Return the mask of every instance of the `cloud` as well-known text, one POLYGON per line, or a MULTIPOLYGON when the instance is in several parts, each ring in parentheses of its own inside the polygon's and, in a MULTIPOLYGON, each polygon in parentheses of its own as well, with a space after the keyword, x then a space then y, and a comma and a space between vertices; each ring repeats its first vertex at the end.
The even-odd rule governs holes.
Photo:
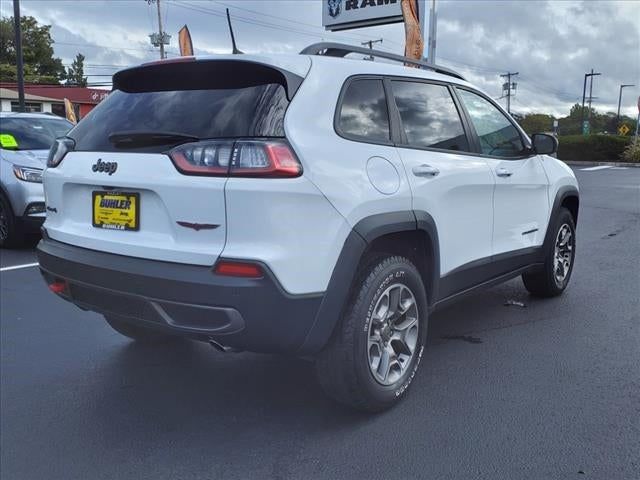
MULTIPOLYGON (((438 0, 437 62, 457 70, 495 98, 501 95, 501 72, 519 72, 517 93, 511 109, 517 112, 537 111, 565 115, 572 104, 581 100, 584 74, 592 68, 603 74, 594 80, 594 106, 603 111, 616 111, 619 84, 633 83, 639 86, 624 90, 623 113, 637 115, 635 101, 640 92, 640 5, 635 0, 533 1, 438 0)), ((247 52, 294 52, 313 42, 335 41, 357 45, 368 39, 384 38, 381 49, 402 53, 404 42, 403 24, 398 24, 333 33, 324 31, 321 25, 321 10, 324 0, 242 1, 162 0, 162 15, 166 31, 174 36, 168 50, 169 56, 177 55, 177 32, 185 23, 190 27, 196 54, 227 53, 231 48, 224 8, 230 8, 238 47, 247 52)), ((157 50, 149 44, 148 34, 157 29, 156 6, 141 0, 47 1, 21 0, 22 12, 52 26, 56 54, 69 64, 78 51, 86 56, 87 72, 91 75, 108 75, 125 65, 131 65, 158 58, 157 50)), ((2 15, 12 15, 10 2, 2 2, 2 15)), ((90 77, 90 81, 107 81, 109 77, 90 77)))

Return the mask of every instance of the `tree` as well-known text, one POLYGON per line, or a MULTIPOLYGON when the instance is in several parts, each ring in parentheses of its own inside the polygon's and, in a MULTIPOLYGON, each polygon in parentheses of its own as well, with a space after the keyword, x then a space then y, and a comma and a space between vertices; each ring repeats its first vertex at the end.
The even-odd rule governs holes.
MULTIPOLYGON (((31 83, 58 83, 65 78, 65 70, 61 59, 54 57, 53 42, 50 32, 51 25, 39 25, 36 19, 30 16, 22 16, 20 20, 22 32, 22 45, 25 81, 31 83)), ((14 21, 13 17, 1 17, 0 22, 0 74, 3 81, 17 81, 17 61, 15 44, 14 21)))
POLYGON ((554 117, 550 115, 533 113, 525 115, 517 121, 527 134, 550 132, 553 130, 553 125, 554 117))
POLYGON ((87 77, 84 76, 84 63, 85 57, 82 53, 78 53, 71 66, 67 70, 66 76, 67 84, 85 87, 87 86, 87 77))

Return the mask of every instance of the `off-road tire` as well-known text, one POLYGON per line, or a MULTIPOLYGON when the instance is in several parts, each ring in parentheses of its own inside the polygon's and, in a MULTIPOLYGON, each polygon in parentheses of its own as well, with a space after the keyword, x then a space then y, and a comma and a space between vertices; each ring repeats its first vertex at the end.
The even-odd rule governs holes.
POLYGON ((544 265, 540 270, 523 274, 522 279, 526 289, 534 296, 545 297, 554 297, 562 294, 569 284, 574 265, 576 248, 576 242, 575 221, 570 211, 562 206, 550 228, 552 233, 551 239, 546 247, 544 265), (556 280, 556 269, 554 260, 556 255, 556 244, 560 231, 565 225, 569 227, 571 234, 571 258, 568 270, 562 281, 556 280))
POLYGON ((10 203, 3 193, 0 193, 0 222, 2 222, 4 227, 0 233, 0 248, 7 248, 18 247, 22 245, 24 241, 24 234, 20 224, 14 214, 10 203))
POLYGON ((328 344, 317 357, 315 366, 318 379, 325 392, 340 403, 362 411, 375 412, 390 408, 403 398, 415 377, 425 347, 428 322, 428 307, 426 291, 418 270, 408 259, 398 256, 377 255, 366 260, 359 272, 353 286, 350 298, 328 344), (418 328, 416 344, 412 356, 403 367, 401 376, 394 383, 387 385, 381 384, 374 376, 373 369, 370 365, 370 326, 373 319, 373 309, 387 288, 392 288, 395 284, 400 284, 408 288, 413 295, 417 308, 418 328))

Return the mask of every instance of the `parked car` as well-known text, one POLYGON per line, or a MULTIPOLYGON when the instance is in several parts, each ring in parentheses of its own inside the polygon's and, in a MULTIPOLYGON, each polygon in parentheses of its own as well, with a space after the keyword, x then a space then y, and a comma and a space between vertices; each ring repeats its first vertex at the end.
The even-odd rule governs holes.
POLYGON ((140 342, 164 341, 178 335, 208 342, 218 349, 290 354, 315 358, 318 380, 331 397, 356 408, 375 412, 390 407, 405 395, 423 358, 430 313, 468 293, 521 275, 531 294, 556 297, 569 283, 574 261, 579 198, 576 177, 565 164, 551 157, 558 143, 547 134, 528 136, 494 100, 452 71, 419 63, 420 68, 406 68, 407 58, 336 44, 317 44, 296 55, 237 55, 171 59, 120 71, 113 77, 114 92, 52 148, 45 174, 48 215, 38 253, 41 271, 51 290, 82 308, 100 312, 115 330, 140 342), (397 64, 341 58, 352 52, 401 61, 397 64))
POLYGON ((37 232, 45 219, 45 205, 42 184, 42 174, 49 150, 55 139, 65 135, 73 125, 67 120, 48 114, 0 112, 0 247, 20 246, 22 242, 24 233, 37 232))

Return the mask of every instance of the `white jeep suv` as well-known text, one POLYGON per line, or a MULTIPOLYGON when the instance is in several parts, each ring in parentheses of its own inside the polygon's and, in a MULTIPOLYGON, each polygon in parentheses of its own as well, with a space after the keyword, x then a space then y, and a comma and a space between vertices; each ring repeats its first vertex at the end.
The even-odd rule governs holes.
POLYGON ((426 342, 428 316, 439 307, 470 292, 520 275, 532 295, 557 296, 566 288, 572 272, 579 199, 576 178, 566 165, 550 156, 558 145, 548 134, 530 137, 490 98, 454 72, 393 55, 336 44, 316 44, 297 55, 229 55, 170 59, 120 71, 113 78, 113 93, 52 148, 44 176, 48 215, 38 249, 40 268, 52 291, 83 309, 99 312, 116 331, 140 341, 162 341, 177 335, 208 342, 219 349, 291 354, 315 358, 320 384, 338 401, 370 412, 387 408, 403 397, 416 374, 426 342), (353 52, 401 61, 395 64, 342 58, 353 52))

